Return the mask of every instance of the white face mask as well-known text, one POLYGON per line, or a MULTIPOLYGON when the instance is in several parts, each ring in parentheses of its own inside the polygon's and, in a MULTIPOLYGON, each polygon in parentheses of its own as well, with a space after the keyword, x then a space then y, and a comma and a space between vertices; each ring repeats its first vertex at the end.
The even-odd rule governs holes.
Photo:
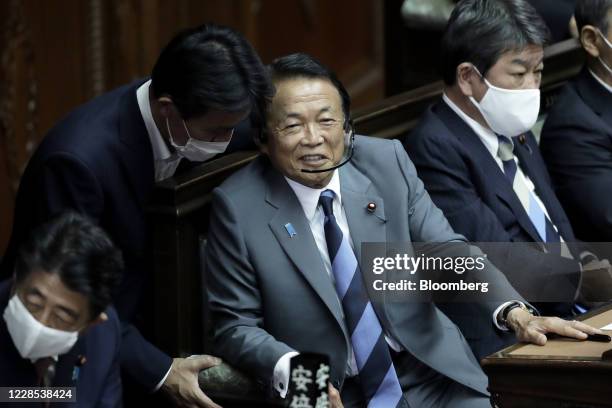
MULTIPOLYGON (((609 73, 611 76, 612 74, 612 68, 604 62, 600 55, 598 58, 599 61, 602 65, 609 73)), ((602 31, 597 30, 600 35, 604 41, 608 48, 612 49, 612 43, 608 40, 606 36, 602 35, 604 34, 600 32, 602 31)))
MULTIPOLYGON (((231 136, 227 141, 221 142, 208 142, 195 139, 191 137, 188 129, 184 120, 183 119, 183 124, 188 136, 187 142, 183 145, 177 145, 174 141, 170 130, 168 118, 165 119, 171 145, 174 147, 179 155, 191 161, 200 162, 206 161, 216 155, 224 152, 231 141, 231 136)), ((232 129, 232 137, 233 135, 234 129, 232 129)))
POLYGON ((469 100, 476 106, 493 132, 503 136, 514 137, 529 131, 537 121, 540 107, 540 89, 535 89, 513 90, 500 88, 494 86, 482 76, 475 66, 474 68, 484 80, 489 89, 487 91, 479 104, 472 96, 469 100))
POLYGON ((16 293, 10 300, 4 312, 3 318, 6 322, 8 330, 15 346, 22 357, 36 360, 40 358, 54 356, 63 354, 69 351, 74 345, 78 338, 78 332, 69 332, 50 328, 42 324, 32 316, 16 293))

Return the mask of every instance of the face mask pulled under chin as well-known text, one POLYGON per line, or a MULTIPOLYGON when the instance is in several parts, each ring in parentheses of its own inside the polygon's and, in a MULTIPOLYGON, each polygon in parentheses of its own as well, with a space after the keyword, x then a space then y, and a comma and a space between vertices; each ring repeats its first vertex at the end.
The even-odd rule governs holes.
POLYGON ((166 119, 166 124, 170 142, 172 146, 176 149, 177 154, 185 158, 190 161, 199 162, 203 162, 212 158, 218 154, 223 153, 227 148, 231 140, 231 136, 227 141, 221 142, 208 142, 199 140, 192 138, 184 120, 183 121, 183 125, 186 131, 188 138, 187 142, 183 145, 177 145, 174 141, 169 125, 168 117, 166 119))
POLYGON ((482 114, 489 127, 497 134, 512 137, 522 134, 530 130, 535 124, 538 118, 540 106, 540 89, 535 89, 513 90, 500 88, 494 86, 480 74, 476 68, 474 67, 478 73, 484 80, 488 88, 482 100, 478 102, 471 96, 470 100, 482 114))
POLYGON ((69 351, 74 345, 78 339, 78 332, 69 332, 50 328, 40 323, 34 318, 23 304, 16 293, 10 300, 4 312, 3 317, 7 324, 7 328, 15 346, 22 358, 28 358, 34 361, 41 358, 55 356, 63 354, 69 351))

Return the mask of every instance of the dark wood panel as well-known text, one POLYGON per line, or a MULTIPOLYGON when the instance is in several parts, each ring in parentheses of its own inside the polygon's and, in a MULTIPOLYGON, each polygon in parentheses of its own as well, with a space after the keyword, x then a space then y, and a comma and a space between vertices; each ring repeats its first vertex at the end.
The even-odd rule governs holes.
POLYGON ((15 191, 22 171, 41 138, 50 127, 74 107, 103 92, 149 74, 162 47, 178 30, 208 22, 226 25, 241 31, 255 46, 265 62, 289 52, 305 51, 315 55, 338 72, 352 94, 357 107, 382 97, 383 89, 382 46, 382 2, 375 0, 339 0, 335 2, 320 0, 185 0, 171 2, 159 0, 8 0, 0 3, 1 28, 0 51, 3 63, 0 69, 0 117, 4 130, 3 165, 0 169, 0 180, 9 179, 7 194, 0 195, 0 255, 4 250, 10 232, 15 191))
POLYGON ((383 2, 376 0, 267 0, 261 2, 257 12, 255 37, 251 38, 264 62, 268 63, 278 56, 296 52, 305 52, 314 56, 336 72, 347 88, 352 97, 354 106, 361 107, 383 97, 384 87, 382 13, 383 2))
MULTIPOLYGON (((518 408, 535 406, 543 408, 562 407, 576 407, 587 408, 612 407, 612 388, 609 380, 612 375, 612 361, 603 358, 587 357, 515 356, 510 353, 524 345, 519 343, 493 354, 482 360, 483 368, 489 378, 489 390, 492 396, 492 400, 499 408, 518 408)), ((612 304, 580 316, 575 319, 582 321, 612 309, 612 304)))
POLYGON ((71 0, 52 2, 32 0, 13 0, 1 3, 0 16, 2 20, 1 70, 2 86, 0 90, 0 116, 2 123, 4 142, 2 177, 9 181, 7 194, 1 196, 3 210, 0 214, 0 254, 4 249, 12 225, 12 213, 7 209, 12 208, 19 179, 27 161, 43 135, 57 119, 65 115, 72 107, 85 100, 89 95, 86 85, 84 14, 86 2, 71 0))

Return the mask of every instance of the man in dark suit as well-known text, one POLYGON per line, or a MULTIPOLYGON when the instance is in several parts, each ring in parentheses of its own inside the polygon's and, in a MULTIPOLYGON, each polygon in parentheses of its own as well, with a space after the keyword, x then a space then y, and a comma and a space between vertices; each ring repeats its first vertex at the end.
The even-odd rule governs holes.
MULTIPOLYGON (((76 109, 49 132, 31 159, 21 181, 15 205, 15 218, 10 242, 2 263, 2 277, 12 273, 17 249, 24 237, 35 225, 66 208, 71 208, 88 215, 106 230, 125 255, 126 270, 120 289, 113 300, 123 322, 153 321, 143 304, 143 299, 151 289, 151 257, 147 252, 148 227, 144 210, 155 182, 172 176, 181 163, 205 161, 224 151, 238 125, 250 115, 256 120, 261 105, 271 89, 263 67, 256 53, 242 36, 230 29, 211 25, 205 25, 178 34, 163 50, 154 67, 150 80, 140 80, 105 94, 76 109)), ((198 387, 197 372, 215 362, 208 357, 173 360, 144 339, 134 327, 126 324, 122 344, 122 369, 149 391, 164 388, 175 400, 207 406, 214 406, 198 387)))
MULTIPOLYGON (((17 258, 13 278, 0 283, 0 309, 4 315, 0 322, 0 386, 16 389, 27 387, 75 387, 75 407, 122 407, 122 389, 119 364, 121 333, 120 323, 114 308, 110 305, 112 293, 119 284, 123 265, 121 255, 103 230, 84 217, 75 213, 67 213, 42 226, 22 246, 17 258)), ((44 406, 42 401, 25 406, 44 406)), ((14 406, 24 406, 24 402, 16 400, 14 406)))
MULTIPOLYGON (((329 355, 331 364, 330 381, 334 407, 340 406, 337 389, 344 407, 489 407, 486 378, 456 326, 431 302, 408 301, 410 294, 398 301, 390 301, 370 283, 362 244, 369 242, 433 242, 445 256, 444 243, 454 241, 467 254, 482 254, 476 248, 466 245, 462 236, 455 234, 439 209, 431 201, 400 142, 359 136, 353 140, 349 118, 350 98, 334 74, 306 54, 293 54, 277 60, 270 66, 276 93, 267 111, 266 129, 260 140, 262 156, 224 182, 214 193, 206 260, 210 304, 215 326, 215 347, 221 357, 258 378, 283 396, 288 389, 290 358, 304 350, 329 355)), ((592 330, 557 318, 535 317, 516 303, 504 311, 508 324, 520 332, 522 340, 538 342, 547 340, 542 334, 551 331, 584 338, 580 330, 592 330)), ((486 277, 499 288, 499 298, 522 300, 498 270, 488 263, 486 277)), ((481 311, 492 319, 499 304, 480 303, 481 311)))
POLYGON ((542 154, 549 170, 556 193, 564 207, 578 237, 587 242, 612 241, 612 196, 606 193, 612 184, 612 0, 582 0, 577 2, 576 18, 580 31, 580 40, 587 57, 587 65, 580 75, 563 89, 548 115, 542 132, 541 145, 542 154))
MULTIPOLYGON (((585 272, 581 273, 581 259, 588 254, 572 243, 575 239, 571 226, 550 185, 550 180, 533 135, 529 130, 537 119, 539 108, 539 89, 543 60, 543 46, 547 32, 545 25, 532 7, 523 0, 464 0, 459 3, 449 21, 442 44, 443 66, 445 85, 443 100, 427 110, 417 127, 404 139, 404 145, 435 204, 443 211, 454 230, 473 242, 514 244, 493 245, 486 251, 490 260, 503 271, 514 286, 529 301, 539 302, 538 307, 547 314, 570 315, 581 281, 585 290, 596 277, 598 283, 611 284, 607 262, 599 262, 589 253, 590 265, 583 261, 585 272), (544 243, 554 244, 546 249, 544 243)), ((441 308, 461 328, 478 358, 514 342, 514 336, 487 316, 477 313, 470 304, 460 306, 450 305, 441 308)))

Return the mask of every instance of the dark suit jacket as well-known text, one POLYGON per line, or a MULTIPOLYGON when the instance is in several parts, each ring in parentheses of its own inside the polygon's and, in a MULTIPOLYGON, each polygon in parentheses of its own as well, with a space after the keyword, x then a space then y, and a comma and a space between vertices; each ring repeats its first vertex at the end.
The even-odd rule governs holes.
MULTIPOLYGON (((92 217, 108 232, 117 246, 122 250, 126 266, 123 281, 114 302, 122 321, 135 322, 146 329, 153 319, 143 305, 143 297, 151 295, 151 256, 147 253, 149 232, 144 210, 154 186, 154 169, 152 147, 137 103, 136 90, 145 80, 139 80, 101 96, 75 109, 48 133, 29 162, 21 181, 16 201, 12 236, 0 268, 0 277, 7 278, 12 274, 17 249, 33 228, 69 207, 92 217)), ((122 358, 122 367, 148 389, 153 389, 169 369, 172 359, 144 340, 132 325, 125 325, 122 358)), ((248 133, 250 129, 245 122, 236 132, 228 151, 249 146, 251 142, 248 133)), ((180 167, 188 163, 183 159, 180 167)))
MULTIPOLYGON (((113 408, 122 406, 122 390, 119 363, 119 356, 121 337, 121 330, 120 323, 114 308, 110 307, 105 311, 109 318, 106 322, 98 324, 89 329, 77 342, 71 350, 60 356, 55 367, 56 372, 52 386, 57 387, 76 387, 77 402, 74 407, 86 407, 113 408), (76 364, 83 355, 86 359, 86 363, 77 368, 76 364), (78 377, 73 379, 76 370, 78 370, 78 377)), ((35 368, 29 359, 23 359, 15 347, 9 333, 4 319, 0 319, 0 386, 7 387, 37 387, 37 377, 35 368)), ((4 313, 10 298, 11 279, 0 283, 0 313, 4 313)), ((43 404, 31 404, 17 403, 5 406, 26 407, 42 407, 43 404)), ((57 404, 57 406, 64 406, 67 404, 57 404)))
POLYGON ((550 172, 555 190, 568 215, 577 236, 582 240, 591 242, 604 241, 612 241, 612 197, 609 193, 612 182, 612 94, 602 87, 588 71, 584 70, 580 75, 563 89, 548 115, 542 133, 541 146, 542 154, 550 172))
MULTIPOLYGON (((435 204, 442 209, 454 230, 462 234, 472 242, 533 242, 533 244, 496 246, 487 252, 490 259, 507 275, 509 280, 528 301, 547 298, 566 299, 567 303, 537 304, 543 313, 568 314, 570 305, 574 298, 580 275, 579 262, 556 255, 544 253, 537 242, 541 240, 511 185, 478 136, 443 100, 428 109, 415 129, 404 138, 404 145, 435 204)), ((524 173, 530 177, 552 220, 566 241, 573 242, 575 238, 569 222, 550 185, 550 180, 533 135, 528 133, 523 144, 515 139, 515 152, 524 173)), ((514 341, 511 335, 492 330, 490 316, 475 317, 472 310, 452 307, 444 310, 459 325, 478 356, 485 354, 514 341)))
MULTIPOLYGON (((232 176, 214 191, 213 206, 206 258, 210 305, 215 324, 215 344, 220 357, 266 382, 270 382, 277 360, 289 350, 310 351, 330 355, 332 384, 339 389, 345 377, 349 338, 344 322, 342 310, 331 279, 325 269, 309 225, 299 201, 282 175, 263 156, 232 176), (296 234, 290 237, 284 226, 292 223, 296 234)), ((464 241, 463 237, 454 233, 440 211, 434 206, 399 142, 356 136, 353 160, 339 169, 342 200, 357 258, 361 260, 361 244, 365 242, 433 242, 464 241), (374 212, 365 211, 369 202, 377 203, 374 212)), ((440 373, 481 393, 486 393, 486 380, 461 333, 432 303, 387 301, 366 284, 373 305, 385 331, 418 360, 440 373)), ((490 280, 499 283, 504 300, 518 295, 498 270, 490 268, 490 280)), ((483 305, 490 317, 494 309, 488 305, 483 305)))

